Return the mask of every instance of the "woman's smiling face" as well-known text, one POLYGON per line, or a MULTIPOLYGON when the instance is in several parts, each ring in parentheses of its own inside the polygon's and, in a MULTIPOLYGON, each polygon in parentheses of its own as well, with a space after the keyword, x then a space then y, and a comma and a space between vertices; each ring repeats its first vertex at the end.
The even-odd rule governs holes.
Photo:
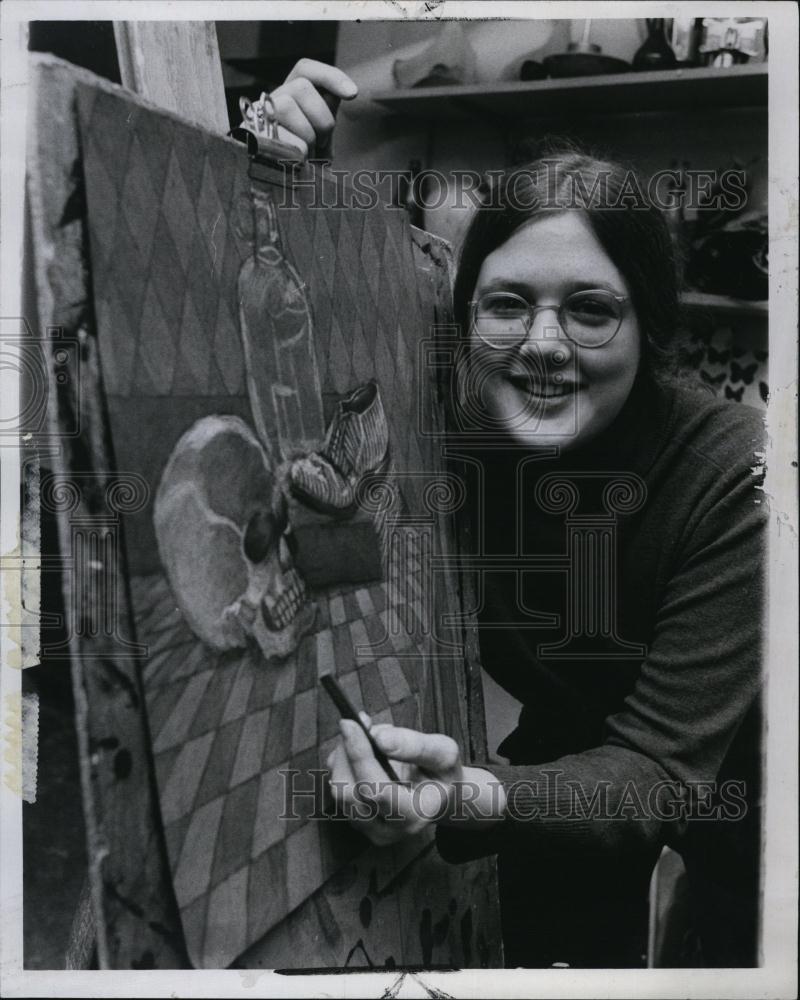
POLYGON ((488 417, 487 425, 508 435, 514 442, 526 447, 556 446, 566 450, 586 443, 611 424, 627 399, 635 380, 640 360, 640 333, 627 282, 604 250, 583 212, 574 210, 542 215, 525 224, 483 260, 472 299, 477 299, 486 292, 513 291, 534 306, 554 306, 537 312, 525 339, 516 346, 500 349, 486 345, 473 327, 470 332, 469 391, 488 417), (556 309, 570 293, 588 289, 605 289, 628 300, 622 306, 622 322, 614 338, 602 347, 582 348, 568 339, 559 324, 556 309))

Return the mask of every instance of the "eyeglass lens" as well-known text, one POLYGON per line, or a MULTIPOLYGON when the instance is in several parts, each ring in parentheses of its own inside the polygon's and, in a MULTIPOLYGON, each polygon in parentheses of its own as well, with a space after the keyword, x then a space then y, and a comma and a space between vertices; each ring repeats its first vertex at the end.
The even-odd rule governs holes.
MULTIPOLYGON (((613 338, 620 326, 622 317, 621 304, 612 293, 601 290, 588 290, 574 293, 566 298, 558 308, 559 323, 567 337, 580 346, 591 347, 602 346, 613 338)), ((533 309, 523 298, 512 293, 496 292, 482 295, 476 305, 474 318, 477 334, 491 347, 515 347, 527 334, 533 319, 533 309)))

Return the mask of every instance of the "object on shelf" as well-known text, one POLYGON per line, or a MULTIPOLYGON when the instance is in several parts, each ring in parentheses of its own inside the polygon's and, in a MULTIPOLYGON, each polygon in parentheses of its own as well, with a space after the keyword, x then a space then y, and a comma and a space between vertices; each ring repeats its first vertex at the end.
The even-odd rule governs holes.
MULTIPOLYGON (((600 46, 601 52, 605 55, 619 59, 630 65, 634 54, 644 40, 646 33, 643 18, 607 18, 600 17, 591 19, 591 42, 600 46)), ((581 42, 586 32, 585 19, 575 18, 570 21, 567 42, 581 42)), ((566 50, 566 44, 559 47, 552 47, 545 55, 566 50)))
POLYGON ((648 37, 635 54, 633 60, 633 69, 637 71, 657 70, 674 68, 677 62, 675 54, 666 39, 664 31, 664 18, 647 18, 646 21, 648 33, 648 37))
POLYGON ((540 80, 547 78, 547 71, 542 63, 531 59, 523 61, 520 71, 519 77, 521 81, 540 80))
POLYGON ((590 41, 592 19, 585 19, 582 37, 579 41, 569 43, 567 52, 555 54, 544 58, 543 63, 548 75, 555 78, 588 76, 602 74, 627 72, 631 66, 623 60, 603 54, 600 46, 590 41))
POLYGON ((723 179, 729 171, 718 170, 718 179, 707 191, 699 192, 686 205, 692 210, 693 225, 685 225, 691 232, 691 241, 687 248, 686 280, 692 286, 702 292, 751 301, 768 300, 768 229, 767 198, 759 158, 746 164, 734 162, 742 183, 741 197, 732 204, 723 179))
POLYGON ((767 18, 702 18, 702 38, 699 49, 704 58, 705 64, 715 67, 726 67, 740 63, 766 61, 766 40, 767 18))
POLYGON ((441 30, 427 47, 420 52, 406 59, 397 59, 393 65, 393 77, 398 87, 403 88, 473 83, 476 77, 476 56, 461 24, 455 20, 443 24, 441 30))
POLYGON ((768 234, 767 215, 753 211, 737 218, 705 236, 701 236, 692 243, 686 274, 688 283, 702 292, 730 296, 743 300, 760 301, 768 299, 768 234))
POLYGON ((492 83, 504 80, 515 81, 519 79, 523 62, 527 60, 541 61, 548 54, 564 50, 569 40, 569 22, 562 20, 534 19, 508 19, 464 22, 464 27, 476 57, 476 81, 492 83))
POLYGON ((682 16, 673 19, 669 30, 669 43, 674 53, 679 68, 697 66, 699 61, 699 47, 702 30, 702 18, 682 16))

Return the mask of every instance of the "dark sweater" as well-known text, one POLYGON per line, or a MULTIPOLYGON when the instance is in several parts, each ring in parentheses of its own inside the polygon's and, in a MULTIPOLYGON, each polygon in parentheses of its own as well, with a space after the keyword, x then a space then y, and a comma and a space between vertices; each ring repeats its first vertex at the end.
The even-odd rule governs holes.
MULTIPOLYGON (((480 625, 481 653, 486 671, 523 704, 518 727, 498 750, 511 764, 487 766, 503 782, 508 797, 507 818, 484 833, 439 827, 439 852, 451 862, 496 852, 504 859, 517 903, 540 890, 554 870, 579 872, 576 907, 597 905, 591 893, 610 894, 627 879, 644 899, 650 870, 664 842, 680 849, 707 917, 707 963, 746 964, 751 960, 757 867, 763 566, 766 516, 756 453, 763 448, 764 418, 757 411, 687 388, 663 388, 641 379, 614 424, 587 447, 527 465, 522 480, 521 554, 564 554, 567 543, 566 515, 543 512, 533 490, 546 473, 574 474, 584 516, 602 511, 602 491, 610 472, 635 473, 646 485, 646 499, 637 510, 616 516, 616 638, 644 647, 644 655, 618 657, 618 645, 599 635, 586 639, 579 655, 552 659, 541 647, 564 638, 568 590, 566 572, 538 570, 525 574, 520 592, 525 609, 554 614, 557 624, 528 629, 491 627, 493 623, 520 620, 513 573, 487 575, 480 625), (748 924, 726 934, 715 898, 741 902, 748 895, 748 924), (706 806, 699 805, 704 783, 717 783, 706 806)), ((485 525, 486 552, 505 553, 515 550, 515 521, 508 513, 519 455, 493 452, 485 454, 487 493, 485 525)), ((511 964, 544 964, 551 955, 526 963, 524 942, 537 934, 519 932, 511 964)), ((511 907, 516 924, 530 907, 530 896, 523 906, 511 907)))

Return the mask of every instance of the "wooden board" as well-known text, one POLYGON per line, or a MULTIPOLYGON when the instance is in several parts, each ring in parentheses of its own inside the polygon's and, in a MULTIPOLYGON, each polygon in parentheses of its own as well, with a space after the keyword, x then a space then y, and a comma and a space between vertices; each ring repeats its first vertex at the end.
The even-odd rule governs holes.
POLYGON ((41 483, 41 505, 57 515, 60 549, 65 563, 64 588, 82 777, 82 787, 98 959, 101 968, 181 967, 189 964, 169 873, 155 789, 142 683, 129 607, 125 597, 125 569, 120 544, 122 511, 128 489, 136 496, 137 482, 113 471, 113 456, 103 416, 104 398, 89 279, 89 242, 75 113, 75 81, 96 79, 48 56, 33 61, 29 183, 40 328, 49 334, 51 441, 59 447, 48 482, 41 483), (97 595, 113 594, 113 628, 96 627, 109 605, 97 595), (115 556, 92 566, 85 553, 100 546, 115 556), (83 591, 81 577, 95 580, 83 591))
POLYGON ((225 134, 229 127, 215 22, 114 21, 114 33, 123 86, 152 103, 181 115, 185 120, 225 134))
POLYGON ((682 110, 692 108, 765 106, 767 99, 768 67, 764 62, 724 68, 709 67, 621 73, 536 81, 509 81, 455 86, 427 87, 371 93, 370 98, 389 112, 432 120, 472 117, 476 115, 513 120, 542 118, 570 113, 595 114, 682 110))
POLYGON ((475 698, 474 638, 465 661, 463 633, 440 623, 459 611, 462 591, 447 558, 456 545, 452 495, 440 447, 443 422, 436 372, 419 363, 421 344, 450 313, 446 248, 412 236, 402 213, 312 207, 319 190, 298 185, 296 207, 284 207, 282 183, 249 163, 243 147, 194 127, 53 60, 37 60, 38 118, 31 175, 42 316, 79 340, 86 360, 81 392, 62 390, 53 396, 53 430, 64 426, 65 407, 81 411, 81 435, 63 453, 60 493, 79 499, 59 512, 63 547, 77 558, 64 583, 72 616, 73 668, 82 708, 83 761, 95 906, 104 966, 175 965, 187 960, 199 967, 224 967, 251 953, 285 966, 445 962, 499 964, 499 930, 491 862, 454 870, 442 864, 426 837, 389 851, 372 848, 345 823, 277 815, 276 783, 288 770, 310 779, 334 744, 337 719, 316 685, 320 672, 336 672, 353 700, 379 720, 450 732, 468 752, 484 746, 480 703, 475 698), (169 546, 185 530, 199 567, 206 551, 230 568, 206 510, 245 496, 259 476, 285 490, 298 455, 330 453, 342 407, 371 385, 358 426, 380 410, 385 441, 379 466, 363 466, 358 485, 374 487, 369 503, 335 518, 286 493, 308 621, 286 649, 272 656, 261 637, 216 649, 203 628, 219 609, 193 617, 196 583, 181 576, 169 546), (188 435, 204 433, 221 420, 250 458, 192 469, 189 494, 203 499, 170 522, 159 519, 188 435), (275 310, 263 309, 277 272, 292 285, 292 310, 306 317, 305 337, 282 340, 275 310), (353 928, 365 920, 366 898, 398 915, 382 921, 370 953, 354 947, 353 928), (278 224, 273 249, 256 246, 270 212, 278 224), (441 931, 453 899, 463 927, 455 938, 441 931), (437 934, 422 933, 437 910, 437 934), (324 914, 322 938, 308 930, 324 914), (404 884, 405 901, 389 887, 404 884))

